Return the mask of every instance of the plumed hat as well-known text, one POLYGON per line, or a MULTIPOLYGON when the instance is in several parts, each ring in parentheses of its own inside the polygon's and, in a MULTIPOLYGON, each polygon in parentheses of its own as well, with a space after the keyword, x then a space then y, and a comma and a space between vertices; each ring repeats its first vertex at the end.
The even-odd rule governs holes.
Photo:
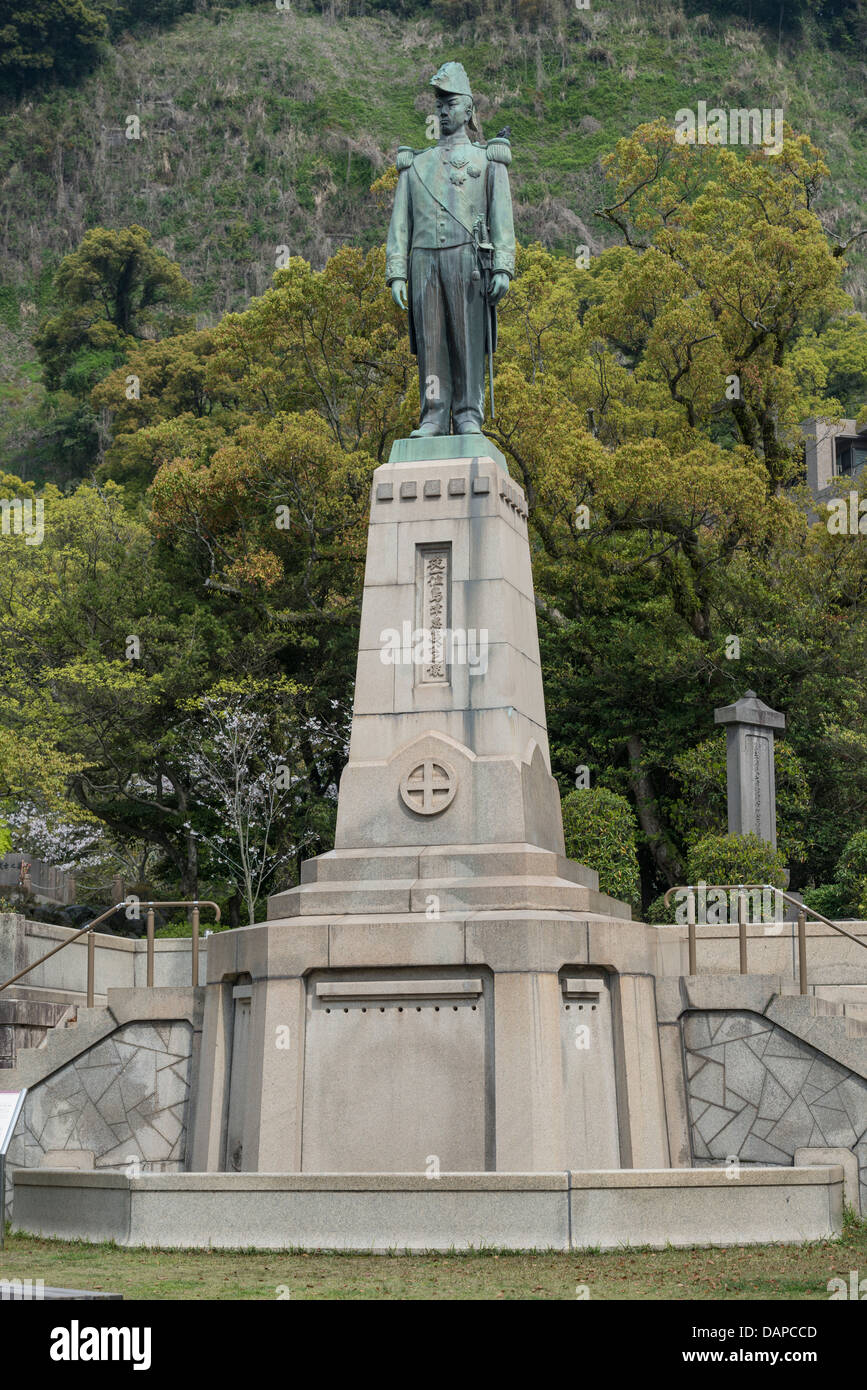
POLYGON ((448 61, 443 64, 430 80, 430 84, 438 90, 453 95, 472 97, 468 76, 462 64, 455 61, 448 61))

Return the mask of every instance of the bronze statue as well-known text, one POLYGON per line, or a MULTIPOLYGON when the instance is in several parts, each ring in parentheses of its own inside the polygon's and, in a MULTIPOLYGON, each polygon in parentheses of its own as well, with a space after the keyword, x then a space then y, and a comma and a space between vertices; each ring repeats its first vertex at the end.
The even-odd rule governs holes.
MULTIPOLYGON (((418 358, 421 416, 413 436, 448 435, 453 421, 456 434, 482 433, 484 413, 484 368, 496 347, 496 305, 507 292, 514 273, 515 245, 508 171, 512 151, 505 131, 487 143, 471 137, 479 135, 468 77, 461 63, 445 62, 433 77, 439 130, 437 144, 420 150, 401 145, 397 157, 399 177, 387 241, 387 280, 397 307, 408 310, 411 348, 418 358)), ((493 418, 493 380, 491 372, 491 414, 493 418)))

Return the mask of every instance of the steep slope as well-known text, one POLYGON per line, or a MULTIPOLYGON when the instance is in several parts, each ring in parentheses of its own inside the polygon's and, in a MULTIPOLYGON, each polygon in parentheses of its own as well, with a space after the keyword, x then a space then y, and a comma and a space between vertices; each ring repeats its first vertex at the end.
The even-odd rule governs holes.
MULTIPOLYGON (((0 137, 0 346, 2 354, 0 449, 22 436, 16 426, 30 416, 41 394, 31 341, 36 322, 51 300, 50 280, 59 261, 90 226, 140 223, 149 229, 193 283, 199 324, 214 321, 267 287, 281 247, 320 264, 344 242, 368 246, 384 238, 387 212, 368 190, 402 142, 425 143, 429 75, 444 56, 460 57, 473 78, 487 134, 509 124, 516 158, 512 167, 518 236, 573 253, 576 243, 601 244, 606 234, 593 213, 602 195, 601 157, 634 126, 704 100, 708 105, 782 107, 787 120, 825 148, 835 182, 819 209, 829 228, 845 241, 865 219, 867 178, 865 66, 822 47, 778 44, 738 22, 722 29, 705 16, 687 19, 678 4, 641 8, 628 3, 570 12, 563 27, 519 31, 509 22, 478 21, 451 32, 432 19, 402 21, 391 15, 332 20, 266 6, 190 17, 170 30, 124 40, 79 88, 56 88, 6 111, 0 137)), ((855 251, 848 285, 862 307, 867 291, 865 261, 855 251)))

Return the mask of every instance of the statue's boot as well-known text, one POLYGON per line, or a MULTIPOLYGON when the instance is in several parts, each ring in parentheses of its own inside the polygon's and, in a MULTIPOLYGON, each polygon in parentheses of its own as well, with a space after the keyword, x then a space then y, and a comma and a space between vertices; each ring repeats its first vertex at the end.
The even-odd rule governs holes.
POLYGON ((411 432, 410 438, 425 437, 435 437, 440 436, 443 432, 437 426, 428 424, 429 425, 423 425, 411 432))
POLYGON ((455 419, 455 433, 459 435, 472 434, 483 434, 483 423, 481 419, 472 416, 462 415, 460 419, 455 419))

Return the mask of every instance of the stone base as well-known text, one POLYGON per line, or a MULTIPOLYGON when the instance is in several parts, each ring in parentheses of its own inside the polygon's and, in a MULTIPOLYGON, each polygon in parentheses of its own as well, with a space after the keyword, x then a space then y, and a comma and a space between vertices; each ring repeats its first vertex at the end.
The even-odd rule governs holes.
POLYGON ((197 1171, 401 1172, 406 1171, 520 1172, 665 1166, 670 1160, 654 995, 655 931, 632 921, 628 906, 599 893, 596 873, 531 843, 335 850, 304 865, 301 884, 269 900, 270 922, 210 937, 202 1063, 190 1166, 197 1171))
MULTIPOLYGON (((426 731, 385 758, 349 761, 341 777, 335 840, 336 849, 377 848, 395 845, 425 847, 459 842, 473 845, 529 843, 563 855, 564 843, 558 786, 548 768, 539 744, 531 739, 523 757, 478 756, 461 740, 442 734, 426 731), (451 786, 458 788, 446 814, 420 815, 403 803, 399 789, 425 763, 447 770, 451 786)), ((464 727, 469 717, 463 715, 459 724, 464 727)))
POLYGON ((337 849, 303 863, 300 884, 268 899, 268 921, 300 917, 315 919, 335 915, 419 913, 419 925, 453 914, 483 912, 541 911, 590 912, 632 920, 628 905, 600 892, 597 872, 552 851, 527 842, 483 844, 419 844, 390 849, 337 849))
POLYGON ((596 872, 529 842, 335 850, 304 864, 301 885, 269 899, 269 923, 209 937, 206 1015, 191 1167, 202 1171, 423 1172, 431 1164, 448 1171, 534 1171, 666 1164, 669 1157, 653 988, 653 943, 625 905, 599 892, 596 872))
POLYGON ((39 1169, 17 1171, 13 1229, 42 1237, 115 1243, 125 1247, 344 1250, 379 1252, 484 1249, 567 1251, 602 1248, 791 1243, 838 1238, 842 1232, 843 1169, 832 1167, 742 1170, 736 1182, 723 1169, 425 1175, 421 1174, 187 1174, 132 1177, 117 1173, 77 1173, 39 1169))

